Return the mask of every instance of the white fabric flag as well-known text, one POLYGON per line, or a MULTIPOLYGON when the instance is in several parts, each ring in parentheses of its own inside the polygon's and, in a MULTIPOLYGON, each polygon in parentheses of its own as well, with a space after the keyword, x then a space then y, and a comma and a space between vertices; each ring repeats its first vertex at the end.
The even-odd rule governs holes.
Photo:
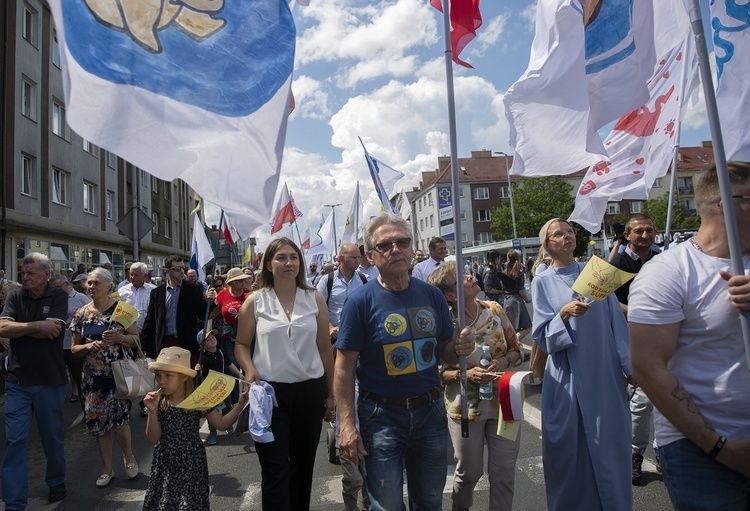
POLYGON ((361 205, 359 187, 359 182, 357 182, 351 206, 345 222, 345 228, 341 238, 341 243, 353 243, 357 244, 359 239, 361 211, 361 205))
MULTIPOLYGON (((375 189, 381 203, 381 211, 397 215, 401 214, 392 204, 390 200, 390 194, 387 189, 381 178, 381 168, 388 177, 392 187, 398 179, 392 181, 392 176, 389 172, 398 172, 375 159, 364 149, 366 160, 375 189)), ((402 172, 399 178, 403 176, 402 172)))
POLYGON ((691 92, 697 84, 697 63, 692 38, 686 37, 682 44, 671 51, 660 60, 649 83, 650 98, 647 104, 620 118, 604 143, 609 155, 609 160, 601 160, 590 167, 577 193, 575 209, 569 219, 578 223, 594 234, 600 230, 608 202, 615 202, 625 199, 646 200, 656 179, 665 175, 669 169, 676 140, 679 136, 679 122, 691 92))
POLYGON ((201 221, 199 212, 194 215, 193 237, 192 239, 190 260, 189 264, 190 268, 196 270, 198 274, 198 278, 199 282, 204 282, 206 276, 204 267, 215 257, 201 221))
POLYGON ((401 204, 399 208, 402 219, 408 220, 411 218, 411 214, 412 210, 408 197, 403 188, 400 195, 401 204))
POLYGON ((747 2, 740 2, 736 0, 715 0, 710 3, 713 37, 718 79, 716 97, 727 160, 750 161, 750 132, 747 128, 747 117, 750 110, 750 29, 750 12, 747 2))
POLYGON ((516 152, 511 173, 529 176, 558 175, 573 173, 607 157, 597 130, 648 100, 647 81, 653 71, 657 55, 664 54, 684 38, 681 34, 689 27, 683 0, 620 0, 612 2, 589 2, 597 8, 583 11, 578 0, 539 0, 537 7, 536 33, 527 70, 517 82, 511 86, 504 98, 506 112, 510 125, 510 142, 516 152))
POLYGON ((294 58, 295 28, 287 0, 211 1, 201 10, 188 6, 189 2, 125 2, 49 0, 60 46, 68 123, 78 134, 163 180, 183 179, 206 199, 223 208, 243 237, 268 220, 278 180, 286 130, 294 58))
POLYGON ((306 253, 306 260, 311 260, 311 257, 318 254, 326 255, 331 254, 335 243, 333 239, 333 220, 334 212, 332 207, 332 209, 325 221, 316 234, 311 240, 311 244, 310 248, 306 253))

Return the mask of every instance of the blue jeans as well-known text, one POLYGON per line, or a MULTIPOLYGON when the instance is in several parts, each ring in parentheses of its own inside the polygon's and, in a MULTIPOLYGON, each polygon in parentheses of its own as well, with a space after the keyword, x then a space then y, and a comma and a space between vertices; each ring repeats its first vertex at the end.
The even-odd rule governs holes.
POLYGON ((659 452, 663 478, 673 505, 677 511, 701 511, 706 510, 745 511, 750 500, 750 482, 747 478, 714 460, 689 440, 682 439, 659 447, 659 452))
POLYGON ((370 503, 370 511, 390 511, 405 510, 403 495, 403 474, 404 462, 406 467, 409 498, 413 511, 434 511, 442 508, 442 497, 447 471, 447 446, 449 440, 446 415, 441 395, 428 405, 410 409, 382 405, 360 396, 358 403, 358 414, 360 422, 360 432, 367 454, 364 458, 364 469, 370 503))
POLYGON ((2 467, 2 497, 8 511, 25 508, 27 504, 28 490, 27 456, 29 433, 32 415, 36 415, 38 429, 47 462, 45 481, 50 488, 64 483, 65 475, 64 436, 64 423, 63 406, 66 394, 66 386, 24 386, 11 382, 6 382, 4 411, 5 415, 6 441, 2 467))

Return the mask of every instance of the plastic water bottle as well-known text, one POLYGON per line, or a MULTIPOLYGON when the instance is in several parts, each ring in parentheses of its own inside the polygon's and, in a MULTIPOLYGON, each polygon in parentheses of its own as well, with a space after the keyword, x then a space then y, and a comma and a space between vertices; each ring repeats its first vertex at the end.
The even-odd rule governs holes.
MULTIPOLYGON (((493 397, 493 389, 494 385, 492 381, 488 383, 480 384, 479 389, 479 396, 481 400, 491 400, 493 397)), ((491 363, 492 359, 490 352, 490 347, 486 345, 482 347, 483 351, 480 361, 480 365, 484 368, 488 368, 491 363)))

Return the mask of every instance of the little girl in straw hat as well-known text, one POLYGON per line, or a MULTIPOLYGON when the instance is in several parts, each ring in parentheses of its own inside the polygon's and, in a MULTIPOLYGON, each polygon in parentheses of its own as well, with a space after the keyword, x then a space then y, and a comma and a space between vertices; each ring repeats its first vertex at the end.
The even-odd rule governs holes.
POLYGON ((149 411, 145 435, 155 446, 149 484, 144 501, 143 510, 209 510, 209 488, 207 459, 204 446, 199 435, 200 419, 204 415, 210 424, 220 430, 226 430, 236 421, 239 413, 248 401, 248 389, 241 393, 238 405, 224 416, 214 409, 207 411, 187 410, 175 407, 194 391, 193 380, 197 372, 190 367, 191 353, 187 350, 177 347, 169 347, 162 350, 155 361, 148 366, 155 375, 155 385, 158 390, 145 395, 144 404, 149 411))

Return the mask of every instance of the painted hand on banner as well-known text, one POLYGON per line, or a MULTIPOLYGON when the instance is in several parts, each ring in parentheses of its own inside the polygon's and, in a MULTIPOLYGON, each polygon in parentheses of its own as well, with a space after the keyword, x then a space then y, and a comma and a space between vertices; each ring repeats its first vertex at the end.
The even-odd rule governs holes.
POLYGON ((157 32, 174 25, 181 32, 198 42, 204 41, 226 25, 226 20, 212 17, 211 14, 220 12, 224 6, 224 0, 162 0, 158 1, 140 0, 86 0, 86 4, 99 22, 110 28, 127 33, 135 42, 148 51, 154 53, 161 53, 162 47, 157 32))

